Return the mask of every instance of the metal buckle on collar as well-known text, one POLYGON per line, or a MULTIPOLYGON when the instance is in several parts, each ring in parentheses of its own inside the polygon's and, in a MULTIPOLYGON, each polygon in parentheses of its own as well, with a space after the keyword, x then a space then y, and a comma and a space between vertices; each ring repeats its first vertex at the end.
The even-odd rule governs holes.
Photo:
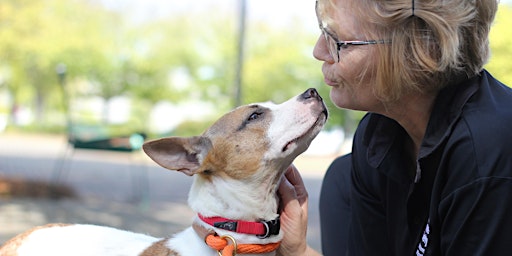
POLYGON ((268 221, 261 221, 261 222, 265 227, 266 233, 263 235, 257 235, 258 238, 263 239, 267 238, 273 235, 278 235, 280 230, 280 219, 278 216, 276 219, 268 221))
MULTIPOLYGON (((238 246, 236 241, 233 237, 228 235, 223 235, 225 236, 220 236, 220 238, 226 240, 227 244, 229 244, 229 240, 231 241, 234 248, 233 247, 233 252, 232 256, 236 256, 237 254, 238 246)), ((219 256, 223 256, 222 250, 218 250, 217 252, 219 256)))

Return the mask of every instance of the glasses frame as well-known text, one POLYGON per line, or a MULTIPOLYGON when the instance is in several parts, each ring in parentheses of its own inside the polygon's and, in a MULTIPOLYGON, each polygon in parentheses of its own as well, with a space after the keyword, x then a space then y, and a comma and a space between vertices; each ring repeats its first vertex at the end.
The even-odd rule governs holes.
POLYGON ((320 18, 318 14, 318 0, 317 0, 315 4, 315 11, 319 25, 319 27, 325 39, 330 54, 337 63, 341 62, 340 61, 340 50, 348 48, 350 46, 372 45, 379 44, 386 44, 391 43, 391 40, 338 40, 335 35, 326 30, 326 27, 320 18))

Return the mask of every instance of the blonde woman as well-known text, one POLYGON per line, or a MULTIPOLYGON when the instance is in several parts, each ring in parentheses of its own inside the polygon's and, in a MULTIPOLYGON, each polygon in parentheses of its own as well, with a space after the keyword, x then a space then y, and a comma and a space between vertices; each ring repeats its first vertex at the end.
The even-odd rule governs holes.
MULTIPOLYGON (((327 85, 331 87, 330 98, 338 107, 369 112, 359 124, 354 140, 352 153, 337 160, 331 165, 324 180, 321 198, 322 246, 324 255, 502 255, 511 252, 512 213, 512 90, 495 79, 483 67, 489 56, 488 34, 498 6, 497 0, 318 0, 316 8, 321 34, 314 49, 314 57, 323 62, 322 71, 327 85)), ((279 188, 283 210, 281 219, 285 237, 279 252, 282 255, 317 255, 306 243, 307 211, 307 192, 296 169, 291 167, 279 188)))

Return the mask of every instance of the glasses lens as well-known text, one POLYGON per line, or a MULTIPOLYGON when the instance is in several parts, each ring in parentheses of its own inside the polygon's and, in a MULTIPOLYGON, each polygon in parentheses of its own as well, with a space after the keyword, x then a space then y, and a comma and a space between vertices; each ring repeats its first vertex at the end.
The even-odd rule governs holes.
POLYGON ((339 62, 339 53, 337 43, 330 35, 323 30, 322 32, 325 38, 326 43, 328 47, 330 55, 332 56, 335 62, 339 62))

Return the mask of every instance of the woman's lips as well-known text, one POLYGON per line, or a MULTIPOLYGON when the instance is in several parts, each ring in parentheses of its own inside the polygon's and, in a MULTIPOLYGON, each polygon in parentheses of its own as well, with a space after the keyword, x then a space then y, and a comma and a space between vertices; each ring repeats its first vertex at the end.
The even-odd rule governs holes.
POLYGON ((329 79, 326 77, 324 77, 324 82, 329 86, 336 86, 337 84, 333 81, 329 79))
POLYGON ((329 79, 330 75, 329 74, 330 72, 328 70, 328 64, 324 62, 324 64, 322 66, 322 72, 324 76, 324 82, 329 86, 333 86, 331 87, 337 86, 337 83, 333 80, 329 79))

